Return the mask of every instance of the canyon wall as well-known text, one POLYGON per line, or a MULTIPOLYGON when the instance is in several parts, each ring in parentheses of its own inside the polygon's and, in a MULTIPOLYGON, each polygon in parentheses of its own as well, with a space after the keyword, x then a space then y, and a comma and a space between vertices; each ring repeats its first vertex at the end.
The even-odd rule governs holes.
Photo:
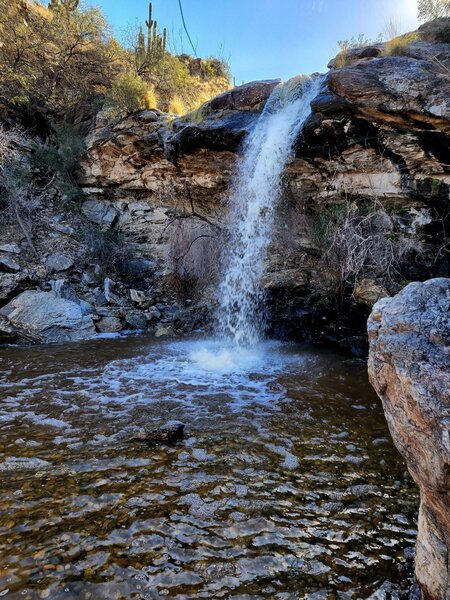
MULTIPOLYGON (((276 226, 267 261, 264 285, 268 293, 273 331, 292 337, 311 335, 316 339, 339 343, 356 351, 364 345, 365 321, 373 303, 382 296, 397 292, 406 281, 449 273, 448 256, 444 250, 450 183, 450 45, 419 41, 411 45, 403 56, 385 56, 382 47, 353 53, 346 67, 332 69, 326 78, 285 173, 276 226), (348 225, 348 237, 359 235, 357 215, 370 214, 372 237, 378 245, 384 236, 390 243, 374 251, 392 255, 392 264, 367 260, 368 250, 359 246, 359 263, 346 270, 352 251, 350 238, 345 255, 339 256, 337 229, 348 225)), ((213 301, 213 285, 218 247, 226 247, 227 195, 243 140, 251 130, 276 82, 259 82, 231 90, 183 118, 170 120, 149 110, 112 125, 99 125, 89 138, 89 148, 80 180, 90 198, 85 210, 103 210, 125 232, 137 240, 137 253, 157 259, 163 273, 170 272, 181 255, 182 273, 205 279, 201 294, 213 301), (195 264, 198 254, 203 256, 200 268, 195 264)))

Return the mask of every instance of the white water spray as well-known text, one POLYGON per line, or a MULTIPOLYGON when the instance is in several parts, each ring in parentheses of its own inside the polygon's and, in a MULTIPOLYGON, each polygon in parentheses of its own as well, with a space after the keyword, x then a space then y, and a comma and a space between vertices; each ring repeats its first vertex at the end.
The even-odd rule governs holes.
POLYGON ((311 111, 310 103, 319 92, 321 77, 310 78, 301 76, 293 79, 276 87, 254 129, 247 139, 244 150, 244 157, 238 171, 231 197, 232 209, 231 229, 232 233, 224 277, 219 289, 218 334, 239 346, 254 346, 261 338, 264 327, 264 295, 261 285, 267 249, 270 243, 276 204, 280 193, 281 177, 294 143, 311 111))

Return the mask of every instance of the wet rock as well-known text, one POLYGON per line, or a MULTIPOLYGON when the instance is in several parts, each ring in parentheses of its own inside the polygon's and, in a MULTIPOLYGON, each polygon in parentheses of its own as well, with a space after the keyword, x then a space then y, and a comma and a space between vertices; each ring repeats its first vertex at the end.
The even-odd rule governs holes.
POLYGON ((95 325, 97 329, 100 333, 115 333, 120 332, 123 328, 122 323, 120 319, 112 316, 108 316, 106 317, 102 317, 95 325))
POLYGON ((0 255, 0 272, 13 273, 17 273, 20 269, 20 265, 12 258, 6 254, 4 255, 0 255))
POLYGON ((5 317, 12 326, 28 331, 30 336, 36 336, 47 341, 63 341, 87 339, 94 337, 95 331, 92 319, 88 316, 84 316, 79 305, 71 301, 59 297, 52 292, 41 292, 29 290, 22 293, 0 310, 0 315, 5 317))
POLYGON ((379 301, 374 307, 368 323, 370 345, 369 364, 369 377, 382 402, 394 443, 405 459, 409 470, 420 489, 421 497, 416 555, 416 576, 424 598, 431 600, 446 600, 450 595, 450 570, 448 560, 450 549, 450 441, 450 279, 441 278, 408 285, 396 296, 379 301))
POLYGON ((155 331, 155 335, 157 338, 170 336, 174 334, 174 330, 173 325, 167 324, 158 324, 155 331))
POLYGON ((184 432, 185 424, 177 421, 170 421, 161 427, 153 430, 146 430, 142 431, 130 441, 134 441, 152 444, 170 444, 178 442, 183 438, 184 432))
POLYGON ((0 471, 32 470, 40 470, 51 467, 51 463, 42 459, 25 457, 7 457, 4 461, 0 463, 0 471))
POLYGON ((46 259, 45 263, 48 269, 51 273, 64 271, 70 269, 74 265, 74 261, 71 258, 59 253, 53 253, 46 259))
POLYGON ((88 200, 83 203, 81 210, 88 220, 97 224, 105 229, 109 229, 118 214, 118 212, 110 203, 96 200, 88 200))

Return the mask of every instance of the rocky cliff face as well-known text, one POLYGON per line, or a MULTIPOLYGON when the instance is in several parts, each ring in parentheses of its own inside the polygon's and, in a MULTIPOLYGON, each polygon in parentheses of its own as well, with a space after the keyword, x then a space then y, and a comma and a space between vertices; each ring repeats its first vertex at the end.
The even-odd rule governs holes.
POLYGON ((426 600, 447 600, 450 596, 450 366, 450 279, 441 278, 408 285, 398 296, 379 301, 373 308, 368 327, 370 344, 369 365, 370 379, 382 401, 392 436, 421 492, 421 500, 416 560, 416 577, 426 600))
MULTIPOLYGON (((381 297, 395 293, 408 281, 449 274, 450 108, 450 43, 437 43, 433 27, 427 27, 417 41, 402 49, 402 56, 388 55, 383 45, 351 51, 339 69, 333 61, 284 174, 283 187, 263 284, 267 291, 271 333, 336 343, 361 353, 366 346, 365 323, 372 304, 381 297)), ((42 291, 62 290, 67 299, 87 301, 98 331, 104 318, 114 318, 114 329, 160 324, 162 331, 188 322, 187 329, 204 324, 214 305, 221 253, 226 252, 229 204, 226 192, 241 156, 242 143, 255 124, 278 81, 265 81, 240 86, 210 101, 194 113, 175 119, 156 111, 145 111, 108 125, 100 114, 87 140, 88 149, 78 177, 87 197, 78 219, 63 219, 49 211, 50 248, 47 235, 42 235, 43 265, 33 265, 33 258, 16 255, 20 269, 0 268, 6 274, 0 288, 4 304, 25 289, 39 287, 42 291), (122 247, 113 272, 105 275, 91 254, 92 240, 80 234, 88 222, 102 232, 105 240, 120 239, 122 247), (67 269, 51 270, 46 261, 55 250, 73 262, 67 269)))
MULTIPOLYGON (((375 300, 399 290, 404 281, 449 273, 449 265, 444 246, 450 184, 450 45, 417 40, 399 56, 385 56, 382 46, 352 54, 344 68, 332 68, 324 82, 286 172, 264 284, 268 292, 273 331, 299 337, 309 332, 317 339, 337 341, 356 350, 364 337, 365 320, 375 300), (373 248, 364 247, 358 240, 365 235, 373 241, 373 248), (340 231, 348 232, 347 240, 339 238, 340 231), (345 310, 338 302, 344 298, 345 310)), ((83 211, 105 213, 104 227, 116 226, 136 241, 137 254, 157 261, 161 273, 184 277, 189 281, 205 279, 199 293, 212 301, 212 287, 207 285, 216 276, 217 248, 222 246, 227 222, 227 190, 240 157, 241 143, 255 123, 276 82, 261 82, 237 88, 211 101, 194 114, 173 121, 147 110, 109 127, 100 122, 89 138, 89 147, 80 180, 90 198, 83 211), (199 268, 198 255, 203 257, 199 268)))

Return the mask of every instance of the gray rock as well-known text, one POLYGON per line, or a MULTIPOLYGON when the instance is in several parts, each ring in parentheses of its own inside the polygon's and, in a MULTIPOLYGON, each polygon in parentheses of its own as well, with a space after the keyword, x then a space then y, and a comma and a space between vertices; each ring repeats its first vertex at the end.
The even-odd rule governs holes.
POLYGON ((156 328, 155 332, 155 336, 159 338, 159 337, 163 337, 170 336, 174 334, 174 330, 172 325, 170 324, 159 324, 156 328))
POLYGON ((0 315, 0 344, 19 343, 38 343, 44 340, 39 336, 18 325, 12 323, 5 317, 0 315))
POLYGON ((24 281, 28 277, 22 273, 11 274, 7 273, 0 273, 0 301, 9 299, 19 287, 20 283, 24 281))
POLYGON ((71 301, 59 297, 52 292, 25 291, 0 310, 0 315, 5 316, 12 325, 28 330, 31 335, 42 337, 45 341, 63 341, 87 339, 95 337, 95 329, 91 318, 84 315, 79 305, 71 301))
POLYGON ((0 272, 15 273, 19 271, 20 271, 20 265, 8 255, 0 255, 0 272))
POLYGON ((133 303, 139 306, 141 306, 145 303, 147 299, 145 293, 139 290, 131 289, 129 290, 130 296, 130 298, 133 303))
POLYGON ((109 203, 98 200, 88 200, 83 203, 81 210, 87 219, 99 225, 105 229, 109 229, 118 215, 118 211, 109 203))
POLYGON ((125 318, 126 323, 134 329, 143 330, 147 328, 147 321, 144 314, 139 311, 130 311, 126 313, 125 318))
POLYGON ((89 286, 93 284, 94 284, 94 282, 90 274, 85 272, 82 275, 81 281, 83 285, 89 286))
POLYGON ((118 318, 110 316, 102 317, 96 324, 97 330, 101 333, 115 333, 120 332, 123 328, 121 320, 118 318))
POLYGON ((67 225, 60 223, 55 222, 50 224, 52 228, 60 233, 71 236, 75 233, 75 230, 71 227, 67 225))
POLYGON ((405 459, 409 470, 420 489, 421 499, 416 555, 416 578, 426 597, 442 600, 450 597, 450 567, 448 561, 450 550, 450 359, 450 279, 439 278, 420 283, 412 283, 392 298, 384 298, 375 304, 368 323, 370 345, 369 362, 369 378, 382 401, 388 424, 395 444, 405 459))
POLYGON ((18 254, 20 253, 20 249, 18 245, 14 243, 8 243, 10 244, 6 244, 0 245, 0 252, 18 254))
POLYGON ((45 263, 50 272, 59 272, 64 271, 70 268, 74 265, 74 260, 62 254, 58 253, 51 254, 46 260, 45 263))
POLYGON ((148 309, 145 314, 145 317, 148 322, 152 322, 157 320, 161 318, 162 314, 160 310, 154 306, 148 309))
POLYGON ((88 302, 82 299, 80 299, 78 303, 81 309, 83 315, 89 315, 93 314, 94 310, 93 305, 88 302))
POLYGON ((110 278, 105 278, 104 283, 104 295, 107 302, 111 304, 116 304, 120 301, 119 300, 118 296, 113 293, 114 283, 110 278))

